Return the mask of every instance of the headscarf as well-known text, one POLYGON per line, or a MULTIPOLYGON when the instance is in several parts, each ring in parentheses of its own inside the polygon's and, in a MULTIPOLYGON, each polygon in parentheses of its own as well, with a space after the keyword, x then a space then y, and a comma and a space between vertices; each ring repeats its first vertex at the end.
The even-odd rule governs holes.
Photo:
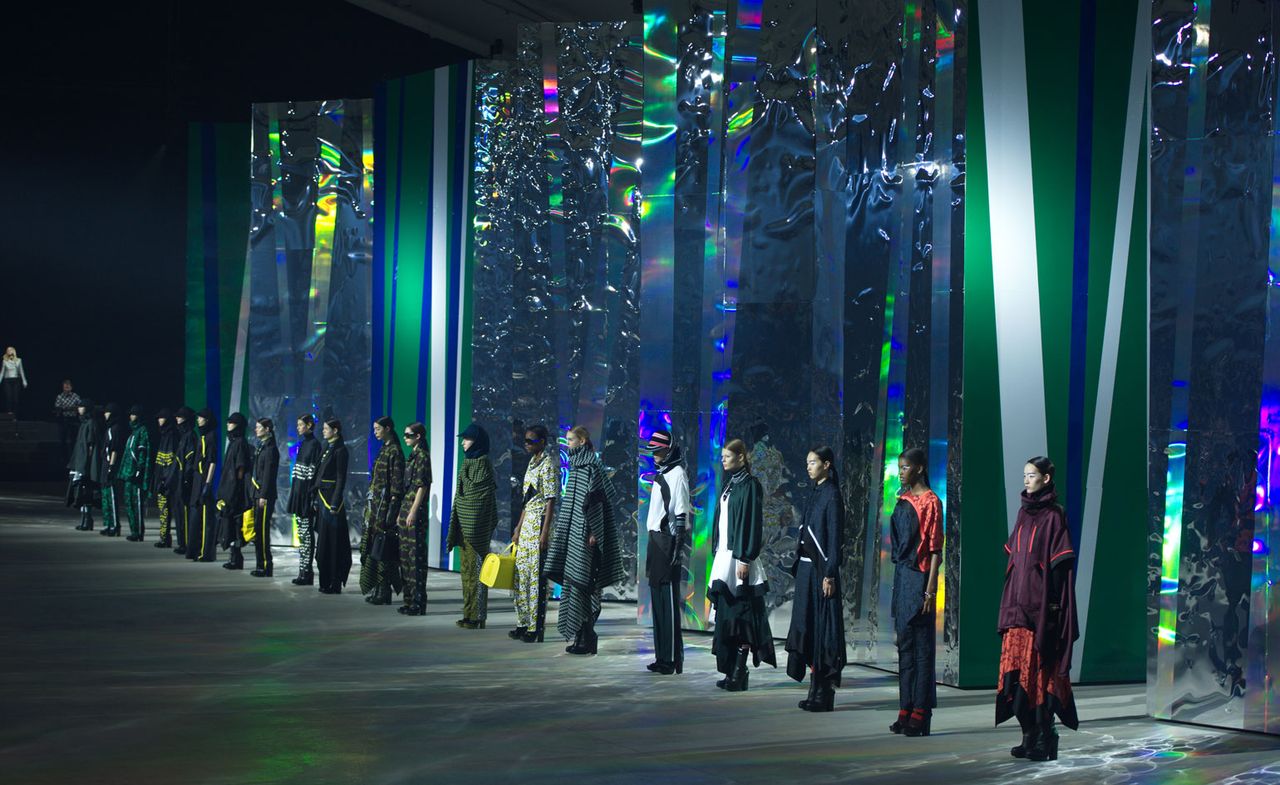
POLYGON ((240 412, 235 412, 229 416, 227 422, 236 426, 234 434, 243 436, 247 425, 247 418, 240 412))
POLYGON ((459 435, 461 439, 472 439, 472 446, 464 451, 465 458, 479 458, 488 454, 490 449, 489 437, 485 429, 475 422, 473 422, 459 435))

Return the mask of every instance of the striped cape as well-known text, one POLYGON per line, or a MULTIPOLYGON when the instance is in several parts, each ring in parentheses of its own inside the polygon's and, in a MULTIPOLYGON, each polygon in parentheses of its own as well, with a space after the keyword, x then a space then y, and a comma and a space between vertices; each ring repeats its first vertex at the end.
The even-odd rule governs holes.
MULTIPOLYGON (((597 455, 587 448, 570 456, 571 468, 562 500, 556 511, 555 523, 544 567, 544 576, 569 589, 571 598, 594 595, 604 587, 623 582, 627 576, 621 553, 618 513, 619 498, 597 455), (596 535, 597 545, 594 549, 587 547, 588 533, 596 535)), ((575 603, 561 606, 559 627, 562 633, 567 629, 576 632, 582 621, 576 615, 594 611, 594 603, 575 603)))
POLYGON ((465 459, 459 471, 457 487, 450 515, 447 548, 460 547, 464 540, 472 549, 481 554, 488 554, 492 535, 497 526, 496 485, 492 467, 487 456, 465 459))

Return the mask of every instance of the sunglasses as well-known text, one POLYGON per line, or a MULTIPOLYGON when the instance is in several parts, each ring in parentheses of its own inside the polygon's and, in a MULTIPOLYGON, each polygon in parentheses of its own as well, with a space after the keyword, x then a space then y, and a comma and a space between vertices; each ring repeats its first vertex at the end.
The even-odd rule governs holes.
POLYGON ((416 434, 412 432, 406 432, 403 434, 405 439, 406 438, 417 438, 416 434))
POLYGON ((541 442, 541 439, 533 439, 525 438, 524 441, 525 444, 528 445, 536 444, 541 442))

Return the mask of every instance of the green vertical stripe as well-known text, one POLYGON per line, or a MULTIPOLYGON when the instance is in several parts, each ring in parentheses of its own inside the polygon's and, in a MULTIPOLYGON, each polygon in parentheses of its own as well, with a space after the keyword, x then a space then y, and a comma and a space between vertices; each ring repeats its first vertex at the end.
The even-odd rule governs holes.
POLYGON ((961 452, 963 475, 962 557, 959 605, 960 643, 958 687, 990 686, 995 682, 1000 640, 995 634, 997 611, 1003 576, 1000 566, 1007 536, 1007 513, 1003 475, 994 292, 986 139, 981 84, 979 12, 975 2, 971 12, 969 78, 967 109, 969 139, 966 223, 963 395, 963 441, 961 452))
MULTIPOLYGON (((1114 400, 1109 429, 1101 511, 1093 572, 1094 584, 1089 611, 1087 645, 1076 671, 1081 681, 1144 680, 1146 673, 1146 582, 1138 567, 1148 562, 1146 489, 1147 399, 1147 174, 1148 138, 1145 130, 1139 136, 1140 145, 1130 241, 1114 400)), ((1147 128, 1145 110, 1142 130, 1147 128)))
MULTIPOLYGON (((396 213, 399 230, 395 307, 394 342, 392 358, 392 417, 398 422, 407 423, 417 419, 418 399, 428 394, 428 390, 421 390, 418 383, 419 355, 430 348, 421 344, 425 277, 431 273, 425 266, 430 238, 429 199, 432 183, 434 131, 433 124, 434 76, 429 72, 405 78, 405 99, 402 107, 403 145, 399 152, 400 199, 396 213)), ((425 424, 430 428, 429 413, 425 424)))
POLYGON ((203 228, 203 195, 202 138, 199 124, 193 123, 188 126, 187 169, 186 284, 185 291, 185 367, 184 390, 185 402, 199 408, 205 396, 205 366, 204 271, 202 234, 203 228))
MULTIPOLYGON (((1023 24, 1025 44, 1033 188, 1040 309, 1040 336, 1044 369, 1045 413, 1048 442, 1044 449, 1064 464, 1067 451, 1075 223, 1078 106, 1079 2, 1067 3, 1068 11, 1060 4, 1023 0, 1023 24)), ((1001 329, 1010 331, 1027 340, 1035 339, 1023 325, 1001 325, 1001 329)))

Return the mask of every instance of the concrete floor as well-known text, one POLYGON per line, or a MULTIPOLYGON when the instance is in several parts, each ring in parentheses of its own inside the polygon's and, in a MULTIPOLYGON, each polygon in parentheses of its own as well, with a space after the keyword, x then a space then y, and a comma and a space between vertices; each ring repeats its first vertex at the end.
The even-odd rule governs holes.
POLYGON ((489 630, 458 630, 461 596, 456 575, 431 574, 429 616, 411 619, 364 603, 354 586, 336 598, 290 585, 291 568, 270 581, 183 560, 168 551, 74 531, 75 516, 49 500, 0 495, 0 696, 0 781, 7 783, 493 783, 693 783, 980 782, 1143 783, 1280 782, 1280 738, 1153 722, 1143 716, 1143 690, 1136 686, 1079 688, 1080 732, 1063 731, 1061 760, 1039 765, 1009 758, 1015 728, 992 729, 992 693, 943 688, 931 738, 907 739, 886 732, 896 712, 896 677, 872 669, 850 667, 833 715, 805 714, 794 707, 805 691, 778 671, 755 671, 749 693, 733 695, 716 690, 708 637, 690 634, 684 675, 659 677, 643 669, 651 659, 649 636, 634 623, 634 606, 606 606, 599 657, 566 656, 560 643, 520 644, 505 637, 515 620, 505 591, 492 596, 489 630))

